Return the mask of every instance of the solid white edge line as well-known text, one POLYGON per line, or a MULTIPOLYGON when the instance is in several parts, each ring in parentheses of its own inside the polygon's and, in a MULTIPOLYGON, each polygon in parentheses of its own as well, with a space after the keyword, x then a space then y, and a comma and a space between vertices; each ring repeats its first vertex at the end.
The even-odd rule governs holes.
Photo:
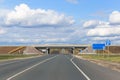
POLYGON ((6 79, 6 80, 10 80, 23 73, 39 65, 46 62, 47 61, 48 61, 58 56, 57 54, 56 56, 46 59, 30 67, 24 70, 23 70, 20 72, 6 79))
POLYGON ((75 67, 82 73, 87 80, 91 80, 79 67, 73 62, 73 58, 74 58, 73 56, 70 60, 75 67))

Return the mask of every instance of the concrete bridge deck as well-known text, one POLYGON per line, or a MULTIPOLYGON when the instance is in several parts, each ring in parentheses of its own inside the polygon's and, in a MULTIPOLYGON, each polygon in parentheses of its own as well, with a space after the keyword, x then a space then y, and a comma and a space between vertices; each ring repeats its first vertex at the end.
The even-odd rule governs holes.
POLYGON ((72 44, 51 44, 49 45, 33 45, 31 46, 38 47, 69 47, 67 48, 76 47, 87 47, 92 45, 87 45, 75 44, 76 45, 72 44))

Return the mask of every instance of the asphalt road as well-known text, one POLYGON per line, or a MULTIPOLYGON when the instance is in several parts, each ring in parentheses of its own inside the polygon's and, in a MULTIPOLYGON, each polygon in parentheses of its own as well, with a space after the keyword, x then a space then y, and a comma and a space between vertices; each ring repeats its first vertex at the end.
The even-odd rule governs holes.
POLYGON ((34 58, 29 59, 15 60, 0 62, 0 80, 120 80, 120 72, 114 71, 110 69, 106 68, 100 66, 85 60, 82 60, 75 58, 71 55, 65 55, 59 54, 61 55, 48 55, 40 57, 34 58))

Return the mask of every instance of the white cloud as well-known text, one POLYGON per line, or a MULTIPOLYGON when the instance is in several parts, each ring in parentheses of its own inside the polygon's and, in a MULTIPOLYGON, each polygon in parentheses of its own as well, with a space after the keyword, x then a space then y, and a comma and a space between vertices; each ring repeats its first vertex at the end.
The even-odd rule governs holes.
POLYGON ((107 39, 112 40, 119 40, 120 38, 120 36, 115 36, 113 37, 92 37, 92 40, 109 40, 107 39))
POLYGON ((0 9, 0 26, 4 25, 5 24, 4 21, 5 17, 9 11, 8 9, 0 9))
POLYGON ((49 25, 54 26, 52 25, 57 26, 64 26, 73 24, 74 22, 73 18, 70 16, 66 16, 63 14, 61 14, 53 10, 36 9, 33 9, 29 8, 29 6, 25 4, 20 4, 20 5, 15 7, 15 10, 13 10, 9 13, 7 14, 5 22, 6 24, 11 26, 11 25, 26 26, 45 26, 47 25, 51 26, 49 25))
POLYGON ((120 12, 118 11, 113 11, 110 15, 109 20, 111 24, 119 24, 120 26, 120 12))
MULTIPOLYGON (((1 21, 0 22, 5 21, 5 25, 11 26, 15 25, 16 27, 6 27, 2 26, 0 29, 0 34, 4 34, 5 35, 0 35, 0 44, 61 44, 59 43, 68 44, 90 44, 96 41, 97 42, 104 41, 107 39, 109 39, 113 41, 113 45, 115 42, 115 44, 120 42, 120 25, 119 25, 115 23, 117 25, 111 25, 112 22, 108 22, 97 20, 91 20, 84 22, 83 27, 79 27, 81 26, 81 24, 77 26, 76 25, 72 25, 74 22, 74 20, 70 17, 52 10, 37 9, 33 9, 29 8, 26 4, 22 4, 20 5, 15 7, 15 10, 9 11, 6 10, 1 13, 0 14, 0 18, 3 20, 1 21), (70 25, 70 27, 42 27, 36 28, 30 26, 45 26, 43 25, 54 26, 60 26, 70 25), (32 28, 17 27, 18 26, 29 26, 32 28), (6 15, 6 19, 3 19, 1 18, 4 18, 6 15)), ((1 22, 0 25, 1 27, 1 22)))
POLYGON ((76 4, 78 3, 78 0, 66 0, 66 1, 71 3, 76 4))
POLYGON ((82 25, 85 27, 91 27, 91 29, 89 29, 86 35, 90 37, 96 37, 94 38, 99 37, 101 38, 104 37, 102 38, 107 37, 113 37, 114 38, 116 36, 120 36, 120 25, 119 24, 120 20, 119 16, 120 18, 120 13, 117 11, 113 11, 111 15, 110 13, 109 20, 109 22, 99 21, 91 20, 87 21, 82 25), (113 24, 115 25, 110 25, 113 24))
POLYGON ((111 27, 97 27, 93 29, 90 29, 87 34, 87 36, 111 36, 120 35, 120 26, 116 27, 115 27, 109 25, 107 25, 111 27))
POLYGON ((120 17, 119 19, 120 15, 120 12, 116 11, 113 11, 111 15, 110 13, 109 20, 109 22, 100 21, 96 22, 92 20, 91 21, 87 21, 86 24, 88 28, 90 24, 90 28, 92 26, 96 26, 93 28, 88 30, 87 35, 88 36, 118 36, 119 35, 120 37, 120 27, 119 22, 120 24, 120 17), (115 25, 110 25, 113 24, 115 25))
POLYGON ((44 44, 49 43, 47 44, 52 43, 60 43, 68 41, 69 42, 67 39, 67 36, 71 34, 72 34, 71 31, 70 27, 68 28, 69 27, 61 28, 62 27, 55 28, 51 27, 47 27, 47 29, 43 27, 37 28, 33 28, 32 26, 32 28, 16 27, 7 27, 7 33, 3 35, 0 35, 0 43, 5 41, 6 42, 13 43, 13 44, 17 43, 22 44, 44 44))
POLYGON ((83 27, 87 28, 90 27, 94 27, 98 25, 99 23, 99 21, 95 20, 91 20, 84 22, 83 27))
POLYGON ((0 34, 3 34, 7 32, 3 29, 1 28, 0 28, 0 34))
POLYGON ((85 22, 84 22, 83 26, 84 28, 88 28, 101 27, 108 27, 106 26, 110 23, 108 22, 101 21, 95 20, 89 20, 85 22))
POLYGON ((108 22, 102 21, 91 20, 87 21, 83 24, 84 30, 86 27, 87 33, 86 31, 86 36, 84 36, 84 38, 88 38, 86 39, 92 42, 103 42, 108 39, 110 39, 111 40, 113 44, 120 44, 117 42, 120 42, 120 17, 119 19, 120 15, 120 12, 118 11, 114 11, 109 15, 109 19, 108 17, 109 21, 108 22))

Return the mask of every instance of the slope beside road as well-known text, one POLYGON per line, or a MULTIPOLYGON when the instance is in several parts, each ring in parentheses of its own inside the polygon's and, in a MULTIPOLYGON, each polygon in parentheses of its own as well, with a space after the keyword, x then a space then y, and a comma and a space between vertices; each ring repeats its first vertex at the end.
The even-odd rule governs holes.
POLYGON ((95 64, 88 61, 75 58, 72 57, 72 55, 65 55, 59 54, 61 55, 48 55, 41 57, 34 58, 30 59, 17 60, 16 62, 12 62, 9 64, 7 64, 1 63, 5 65, 0 65, 0 80, 120 80, 120 73, 100 66, 95 64))

